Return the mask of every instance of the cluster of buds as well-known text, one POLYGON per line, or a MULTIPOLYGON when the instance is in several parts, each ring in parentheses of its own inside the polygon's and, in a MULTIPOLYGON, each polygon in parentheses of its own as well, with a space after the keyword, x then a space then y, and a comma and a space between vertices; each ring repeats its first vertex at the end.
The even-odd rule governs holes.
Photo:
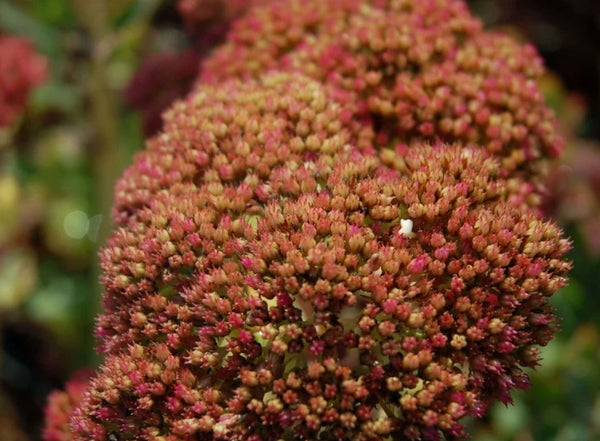
POLYGON ((557 325, 547 298, 563 286, 570 264, 563 259, 570 246, 558 227, 540 217, 523 190, 542 171, 539 166, 558 151, 551 115, 538 96, 534 81, 541 68, 532 51, 502 37, 485 34, 459 1, 281 1, 255 8, 235 24, 228 43, 208 61, 196 89, 166 112, 163 131, 150 140, 116 185, 114 215, 118 227, 101 253, 104 311, 97 320, 97 334, 105 360, 69 419, 73 439, 90 441, 127 440, 193 440, 273 441, 282 440, 434 441, 464 438, 463 416, 481 417, 493 401, 511 402, 510 391, 529 385, 524 369, 538 364, 538 347, 550 341, 557 325), (521 136, 513 137, 522 110, 527 108, 521 136), (499 134, 491 129, 500 117, 499 134), (429 121, 432 132, 421 129, 429 121))
POLYGON ((356 147, 369 136, 353 130, 352 116, 316 82, 275 73, 259 81, 202 87, 168 112, 164 132, 153 140, 119 181, 117 216, 121 224, 102 253, 105 313, 98 319, 98 335, 108 358, 71 422, 82 439, 103 440, 114 434, 120 439, 166 437, 175 441, 201 435, 210 439, 261 440, 292 439, 394 439, 399 436, 414 440, 461 436, 460 418, 468 414, 481 415, 492 399, 510 400, 509 390, 528 384, 521 368, 537 363, 536 345, 548 342, 555 323, 546 298, 562 286, 569 265, 560 259, 570 245, 555 226, 539 219, 531 209, 517 208, 506 199, 509 189, 497 159, 487 158, 483 150, 460 146, 415 144, 389 168, 382 163, 375 151, 356 147))
POLYGON ((246 13, 253 6, 262 3, 267 3, 267 0, 179 0, 177 3, 177 10, 182 17, 186 28, 189 33, 203 39, 207 38, 207 34, 214 34, 221 33, 228 28, 230 23, 246 13))
MULTIPOLYGON (((242 81, 233 81, 221 87, 203 86, 185 100, 175 103, 165 114, 164 131, 147 142, 147 148, 138 154, 133 165, 127 168, 116 184, 113 216, 118 225, 123 225, 160 192, 169 191, 179 184, 219 181, 225 186, 254 174, 257 182, 268 179, 273 169, 284 162, 291 161, 301 164, 327 152, 330 156, 351 142, 358 148, 368 150, 372 137, 372 130, 354 125, 351 129, 343 127, 352 121, 354 115, 337 102, 330 100, 326 90, 316 82, 309 79, 282 73, 270 75, 258 81, 245 81, 247 87, 241 87, 242 81)), ((274 195, 266 183, 261 183, 259 193, 264 202, 274 195)), ((241 210, 247 208, 237 203, 241 210)))
POLYGON ((45 409, 45 415, 46 423, 43 435, 44 440, 49 441, 69 441, 73 439, 73 435, 69 428, 69 419, 73 411, 81 402, 89 381, 92 375, 90 370, 85 369, 77 372, 72 377, 67 383, 64 391, 53 391, 48 397, 48 403, 45 409))
POLYGON ((32 45, 28 41, 19 37, 0 35, 0 128, 12 124, 16 118, 25 108, 30 91, 45 79, 47 66, 46 60, 35 52, 32 45))
POLYGON ((285 69, 301 72, 322 82, 339 87, 338 97, 359 109, 360 115, 372 125, 376 133, 375 146, 384 149, 399 142, 440 139, 447 142, 473 143, 502 158, 502 171, 505 176, 522 175, 528 182, 546 170, 548 158, 557 156, 562 148, 562 138, 557 134, 554 114, 546 105, 536 83, 543 71, 542 61, 532 46, 518 44, 508 37, 482 31, 480 22, 471 15, 462 0, 393 1, 389 0, 335 0, 327 2, 288 0, 255 8, 235 23, 227 42, 206 62, 200 76, 200 82, 220 81, 233 77, 256 77, 271 69, 285 69))

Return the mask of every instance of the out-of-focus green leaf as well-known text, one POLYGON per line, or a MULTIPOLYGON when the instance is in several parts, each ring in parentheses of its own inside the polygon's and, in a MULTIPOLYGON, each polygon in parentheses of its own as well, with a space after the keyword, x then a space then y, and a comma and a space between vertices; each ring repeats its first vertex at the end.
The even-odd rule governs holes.
POLYGON ((121 2, 112 2, 116 4, 111 7, 110 15, 115 26, 123 26, 135 21, 149 21, 163 1, 159 0, 125 0, 121 2))
POLYGON ((31 13, 48 24, 55 26, 59 26, 62 28, 67 28, 73 25, 73 17, 71 9, 70 10, 69 0, 45 0, 41 1, 31 0, 29 1, 31 13))
POLYGON ((565 421, 560 430, 555 437, 555 441, 594 441, 589 435, 587 428, 582 424, 576 421, 570 420, 565 421))
MULTIPOLYGON (((14 4, 5 0, 0 1, 0 27, 9 33, 22 36, 31 40, 39 50, 48 56, 52 59, 60 57, 61 48, 60 45, 60 33, 55 29, 39 20, 35 19, 28 15, 21 9, 14 4)), ((42 4, 45 0, 39 2, 42 4)))
POLYGON ((536 377, 542 377, 546 378, 555 374, 560 367, 563 356, 564 346, 563 341, 556 339, 549 343, 546 347, 541 348, 542 363, 536 370, 536 377))
POLYGON ((552 297, 551 301, 556 308, 561 319, 561 327, 564 332, 568 332, 574 328, 581 319, 579 312, 583 307, 585 300, 585 295, 584 288, 577 279, 572 278, 569 282, 567 286, 563 288, 552 297))
POLYGON ((517 393, 514 398, 514 405, 507 407, 499 403, 494 406, 491 412, 492 419, 493 419, 497 429, 501 434, 508 437, 513 436, 524 428, 527 423, 528 417, 528 409, 524 404, 521 397, 521 393, 517 393))
POLYGON ((71 311, 75 296, 75 284, 68 275, 54 274, 52 279, 49 284, 40 286, 30 298, 26 306, 26 310, 29 316, 39 322, 48 326, 58 334, 68 335, 73 332, 72 316, 71 311))
POLYGON ((50 110, 58 111, 66 115, 73 115, 80 114, 81 108, 81 98, 75 88, 67 84, 56 81, 50 81, 35 90, 30 99, 30 107, 31 111, 38 114, 50 110))

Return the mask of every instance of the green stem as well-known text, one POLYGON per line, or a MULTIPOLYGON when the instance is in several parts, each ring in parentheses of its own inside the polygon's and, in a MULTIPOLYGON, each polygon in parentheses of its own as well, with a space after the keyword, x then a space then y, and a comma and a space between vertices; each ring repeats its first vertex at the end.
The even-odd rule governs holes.
MULTIPOLYGON (((72 0, 72 7, 81 25, 89 33, 91 44, 90 72, 86 86, 88 92, 91 122, 93 127, 93 142, 91 156, 94 205, 94 214, 98 222, 98 228, 93 239, 97 247, 103 246, 113 227, 111 216, 111 210, 113 203, 113 190, 115 182, 129 159, 127 151, 120 143, 119 128, 119 118, 121 111, 116 91, 111 87, 106 68, 114 51, 119 45, 119 30, 112 27, 110 21, 111 2, 102 0, 72 0)), ((131 25, 141 29, 141 37, 150 29, 151 21, 160 4, 160 0, 151 0, 141 9, 131 25)), ((96 289, 90 301, 96 314, 99 309, 100 299, 102 290, 98 280, 100 273, 98 253, 94 252, 92 284, 96 289)))
POLYGON ((88 30, 92 41, 92 52, 88 87, 91 117, 94 131, 94 143, 92 153, 94 195, 96 206, 96 212, 103 216, 96 239, 98 244, 103 244, 111 229, 110 214, 112 203, 112 189, 121 167, 118 140, 118 107, 115 101, 114 92, 110 89, 106 74, 106 66, 112 51, 109 41, 108 2, 102 1, 74 0, 74 7, 82 25, 88 30))
MULTIPOLYGON (((92 264, 92 285, 95 289, 89 294, 90 313, 96 314, 99 310, 102 289, 98 281, 100 270, 97 248, 103 245, 110 232, 112 226, 111 217, 112 195, 114 183, 121 168, 118 140, 118 108, 114 94, 110 88, 106 75, 106 66, 112 51, 108 44, 110 29, 108 17, 108 2, 100 0, 73 0, 72 5, 81 25, 89 32, 91 44, 90 72, 86 86, 89 99, 89 109, 93 132, 93 141, 91 155, 94 213, 99 219, 98 228, 94 236, 95 246, 92 264)), ((92 363, 95 357, 93 339, 90 332, 88 359, 92 363)))

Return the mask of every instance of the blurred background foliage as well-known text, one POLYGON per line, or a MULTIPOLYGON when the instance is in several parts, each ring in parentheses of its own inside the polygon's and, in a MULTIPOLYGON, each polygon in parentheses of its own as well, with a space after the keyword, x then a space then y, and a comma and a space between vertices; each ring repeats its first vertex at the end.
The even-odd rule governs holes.
MULTIPOLYGON (((49 390, 60 386, 76 369, 95 365, 93 318, 101 304, 96 253, 111 230, 110 211, 113 183, 146 137, 160 128, 160 110, 189 89, 201 57, 225 34, 227 16, 215 1, 195 0, 113 0, 0 0, 0 36, 11 34, 26 38, 48 61, 47 80, 30 94, 27 106, 10 125, 0 127, 0 439, 4 441, 39 440, 43 406, 49 390), (205 7, 200 15, 179 17, 177 7, 184 12, 185 7, 205 7)), ((532 376, 532 390, 514 395, 515 405, 507 408, 499 404, 484 421, 470 421, 475 441, 600 441, 600 227, 600 2, 593 0, 471 0, 471 7, 492 27, 499 28, 521 40, 536 44, 550 68, 543 85, 549 103, 559 113, 568 143, 564 157, 550 174, 545 211, 566 229, 575 243, 570 258, 575 262, 570 285, 552 299, 562 320, 562 332, 543 351, 544 363, 532 376)))

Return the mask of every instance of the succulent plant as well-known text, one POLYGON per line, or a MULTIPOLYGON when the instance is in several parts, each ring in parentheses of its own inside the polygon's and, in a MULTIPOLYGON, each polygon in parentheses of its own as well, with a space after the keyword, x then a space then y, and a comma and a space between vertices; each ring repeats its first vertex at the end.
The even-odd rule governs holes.
POLYGON ((520 46, 506 37, 485 33, 460 1, 305 1, 285 0, 256 6, 234 23, 227 42, 204 62, 195 90, 166 111, 163 130, 150 140, 116 184, 113 216, 118 226, 101 253, 104 312, 96 320, 99 348, 106 358, 69 418, 73 439, 84 440, 370 440, 460 440, 466 435, 461 420, 468 415, 482 417, 492 401, 511 402, 510 391, 529 385, 525 369, 539 363, 538 348, 550 341, 558 324, 547 299, 564 285, 570 264, 563 258, 571 246, 558 227, 540 217, 536 189, 548 161, 562 149, 553 118, 534 82, 543 69, 532 48, 520 46))

